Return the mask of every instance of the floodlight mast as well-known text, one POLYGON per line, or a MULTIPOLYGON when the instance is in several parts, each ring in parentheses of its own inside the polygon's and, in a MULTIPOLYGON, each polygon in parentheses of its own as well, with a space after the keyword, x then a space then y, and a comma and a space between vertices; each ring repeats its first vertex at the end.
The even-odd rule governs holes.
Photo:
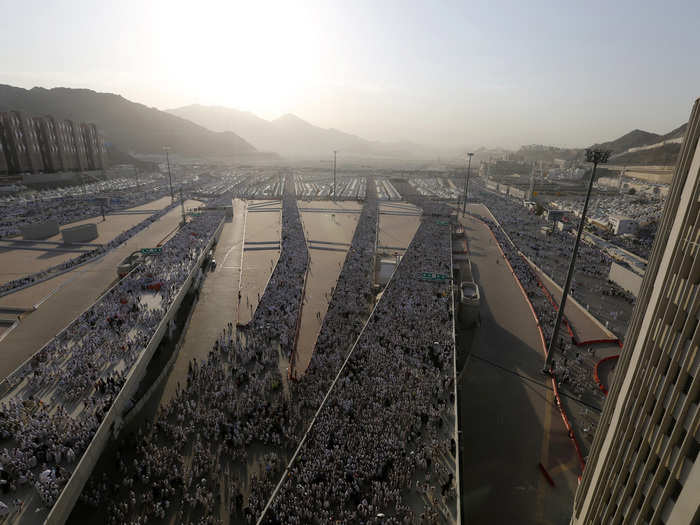
POLYGON ((170 167, 169 160, 169 153, 170 147, 168 146, 164 146, 163 149, 165 151, 166 155, 166 159, 168 171, 169 180, 169 184, 171 196, 171 203, 174 202, 174 196, 172 184, 172 180, 170 167))
POLYGON ((562 320, 574 270, 577 254, 584 225, 585 225, 586 215, 598 164, 602 164, 607 163, 611 152, 605 150, 587 149, 585 155, 586 161, 593 163, 593 168, 580 220, 576 238, 561 299, 553 331, 551 335, 547 351, 543 372, 551 374, 551 367, 553 352, 561 325, 562 320))
POLYGON ((469 182, 471 160, 474 153, 470 152, 467 155, 468 161, 467 166, 467 170, 465 178, 464 200, 463 207, 463 215, 466 215, 467 207, 468 186, 469 182))
POLYGON ((333 200, 337 200, 336 187, 336 164, 337 150, 332 151, 334 155, 333 164, 333 200))

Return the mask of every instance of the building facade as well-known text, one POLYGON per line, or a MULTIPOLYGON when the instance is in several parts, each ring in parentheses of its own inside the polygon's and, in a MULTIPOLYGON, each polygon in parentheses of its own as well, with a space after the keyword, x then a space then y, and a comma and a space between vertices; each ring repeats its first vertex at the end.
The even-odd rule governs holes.
POLYGON ((2 129, 2 138, 9 173, 19 173, 26 172, 37 173, 43 170, 43 161, 39 141, 33 121, 26 113, 19 111, 13 111, 0 114, 0 118, 2 129))
POLYGON ((59 120, 52 116, 47 116, 52 122, 55 130, 58 143, 57 143, 63 171, 72 171, 76 169, 76 153, 74 141, 71 128, 69 121, 59 120))
POLYGON ((65 121, 70 128, 75 148, 75 171, 84 171, 88 169, 87 150, 85 142, 80 124, 69 120, 65 121))
POLYGON ((694 106, 676 167, 672 185, 615 373, 615 381, 610 390, 576 495, 571 523, 575 525, 637 523, 685 525, 700 522, 700 408, 700 146, 700 98, 694 106))
POLYGON ((34 117, 34 122, 40 146, 45 171, 55 172, 63 170, 63 164, 58 145, 58 139, 55 128, 52 121, 49 117, 34 117))
POLYGON ((7 161, 4 148, 4 144, 2 138, 2 122, 0 122, 0 175, 8 174, 8 168, 7 161))
POLYGON ((31 117, 21 111, 0 112, 0 173, 4 172, 9 174, 69 171, 82 171, 90 169, 103 169, 107 168, 106 150, 102 136, 94 124, 76 123, 70 120, 59 120, 52 116, 31 117))
POLYGON ((631 218, 619 216, 609 216, 609 223, 611 227, 614 234, 618 235, 631 234, 636 233, 638 226, 637 222, 631 218))
POLYGON ((104 141, 99 132, 95 124, 88 123, 86 124, 81 124, 82 133, 87 151, 87 158, 89 169, 93 170, 104 169, 106 168, 105 150, 104 141))

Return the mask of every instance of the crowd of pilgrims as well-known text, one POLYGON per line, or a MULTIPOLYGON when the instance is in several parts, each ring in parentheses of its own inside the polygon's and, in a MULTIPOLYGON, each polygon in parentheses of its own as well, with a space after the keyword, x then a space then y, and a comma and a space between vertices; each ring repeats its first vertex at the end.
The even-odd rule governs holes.
POLYGON ((0 497, 32 497, 30 487, 34 487, 47 507, 53 505, 76 462, 82 455, 124 383, 126 376, 153 336, 156 329, 223 218, 220 213, 207 213, 188 222, 164 246, 160 255, 150 257, 118 283, 39 351, 32 359, 8 377, 1 386, 4 396, 0 405, 0 497))
POLYGON ((251 320, 243 329, 247 331, 265 333, 271 338, 279 339, 280 347, 288 358, 292 355, 303 292, 304 278, 309 262, 309 256, 295 195, 293 181, 290 176, 284 184, 282 202, 282 235, 280 256, 251 320))
POLYGON ((73 258, 53 266, 32 274, 5 283, 0 286, 0 296, 7 294, 17 289, 42 280, 49 276, 69 269, 100 256, 117 247, 158 220, 174 208, 179 205, 179 201, 175 201, 166 207, 150 215, 142 221, 121 233, 107 243, 99 247, 81 254, 73 258))
MULTIPOLYGON (((285 332, 291 339, 295 320, 284 321, 284 328, 271 331, 272 316, 256 313, 248 326, 236 331, 232 322, 223 327, 206 360, 190 362, 186 385, 179 385, 175 397, 162 405, 153 422, 147 422, 120 442, 116 456, 117 475, 95 474, 83 491, 82 502, 105 515, 104 522, 138 524, 166 517, 180 523, 256 522, 291 456, 360 331, 373 303, 372 276, 378 211, 374 193, 366 200, 327 312, 309 368, 303 376, 287 383, 279 368, 285 332)), ((321 451, 303 452, 303 463, 296 463, 294 484, 308 493, 294 512, 305 512, 306 522, 331 523, 329 516, 355 523, 370 523, 383 513, 392 522, 441 523, 441 498, 455 499, 453 481, 440 459, 455 452, 447 419, 453 406, 451 308, 447 286, 416 281, 414 276, 426 268, 449 273, 449 229, 426 221, 412 245, 398 284, 387 289, 356 355, 317 422, 326 438, 321 451), (310 461, 311 457, 328 458, 328 469, 310 461), (408 490, 414 506, 400 501, 408 490)), ((299 297, 278 283, 303 280, 301 267, 284 259, 301 256, 306 248, 295 200, 289 198, 283 210, 284 241, 277 266, 258 306, 296 316, 299 297)), ((292 508, 277 498, 273 512, 280 515, 278 523, 294 522, 292 508)), ((298 498, 294 488, 284 487, 290 498, 298 498)), ((320 444, 320 437, 309 440, 309 446, 320 444)))
MULTIPOLYGON (((487 192, 481 192, 480 197, 519 249, 532 260, 560 285, 564 284, 570 258, 575 240, 574 236, 556 230, 546 237, 537 232, 544 223, 541 219, 525 208, 501 197, 495 196, 487 192)), ((620 337, 623 337, 632 311, 634 300, 633 296, 608 279, 612 258, 595 246, 580 242, 576 266, 570 293, 579 303, 586 305, 597 318, 607 321, 609 328, 620 337)))
MULTIPOLYGON (((101 215, 105 209, 100 201, 94 197, 100 197, 99 193, 78 196, 74 195, 55 196, 56 190, 46 190, 28 198, 16 198, 2 205, 0 216, 0 238, 15 236, 20 234, 20 226, 53 220, 61 225, 101 215)), ((120 208, 130 208, 154 200, 166 195, 167 188, 158 184, 153 176, 144 178, 138 192, 132 188, 122 191, 101 190, 110 195, 117 195, 120 202, 120 208)), ((126 179, 119 179, 111 182, 125 184, 130 182, 126 179)), ((95 187, 90 191, 101 191, 95 187)))
MULTIPOLYGON (((567 328, 568 319, 564 316, 559 332, 556 348, 556 357, 553 361, 553 372, 558 381, 560 386, 565 386, 576 395, 590 394, 603 400, 601 392, 592 380, 591 359, 595 357, 593 348, 589 346, 586 350, 575 345, 574 340, 567 328)), ((513 245, 501 228, 494 221, 482 216, 480 219, 486 223, 493 233, 503 252, 526 293, 534 309, 544 336, 545 341, 550 341, 553 332, 556 319, 557 311, 541 285, 533 269, 519 253, 517 247, 513 245)))
POLYGON ((435 219, 424 217, 393 278, 387 286, 334 387, 310 429, 303 445, 265 517, 265 523, 441 523, 448 520, 449 506, 457 498, 453 476, 443 459, 456 454, 452 431, 454 404, 452 314, 452 299, 449 284, 421 281, 416 277, 426 270, 450 274, 450 229, 435 219))

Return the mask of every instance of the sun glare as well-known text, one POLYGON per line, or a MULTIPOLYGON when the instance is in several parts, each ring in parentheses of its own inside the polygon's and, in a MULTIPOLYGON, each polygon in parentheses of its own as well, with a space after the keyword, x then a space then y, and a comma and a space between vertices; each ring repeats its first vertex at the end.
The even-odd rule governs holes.
POLYGON ((202 103, 217 103, 247 109, 266 116, 276 116, 295 99, 321 80, 320 72, 325 49, 320 38, 321 25, 314 11, 283 4, 211 2, 196 10, 174 9, 164 11, 161 23, 157 25, 158 40, 166 77, 178 79, 179 89, 186 89, 202 103))

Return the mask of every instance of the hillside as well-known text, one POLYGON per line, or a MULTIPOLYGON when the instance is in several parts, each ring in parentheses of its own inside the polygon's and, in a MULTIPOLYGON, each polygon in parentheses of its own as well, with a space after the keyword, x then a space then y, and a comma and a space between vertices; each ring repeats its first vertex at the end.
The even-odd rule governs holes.
POLYGON ((340 150, 344 156, 398 158, 406 157, 415 158, 429 158, 434 154, 422 146, 407 142, 386 143, 370 141, 335 129, 325 129, 314 125, 292 114, 287 114, 274 120, 268 121, 248 112, 217 106, 190 105, 184 107, 168 110, 171 114, 187 119, 213 131, 231 131, 242 137, 258 149, 273 151, 291 157, 308 158, 312 157, 327 158, 331 156, 333 150, 340 150))
POLYGON ((114 144, 118 149, 131 154, 161 154, 164 145, 170 146, 174 154, 186 157, 211 158, 238 158, 253 159, 261 156, 253 146, 234 133, 218 133, 171 114, 130 101, 118 95, 83 89, 58 88, 48 89, 36 87, 28 90, 7 85, 0 85, 0 111, 21 110, 33 115, 50 114, 58 118, 94 122, 103 133, 108 144, 114 144))
POLYGON ((615 164, 636 165, 663 166, 669 166, 675 164, 682 145, 678 143, 670 143, 656 148, 625 153, 615 156, 610 162, 615 164))
POLYGON ((623 152, 630 148, 643 146, 653 144, 661 140, 661 135, 637 129, 636 129, 614 140, 591 146, 597 149, 609 150, 614 154, 623 152))

